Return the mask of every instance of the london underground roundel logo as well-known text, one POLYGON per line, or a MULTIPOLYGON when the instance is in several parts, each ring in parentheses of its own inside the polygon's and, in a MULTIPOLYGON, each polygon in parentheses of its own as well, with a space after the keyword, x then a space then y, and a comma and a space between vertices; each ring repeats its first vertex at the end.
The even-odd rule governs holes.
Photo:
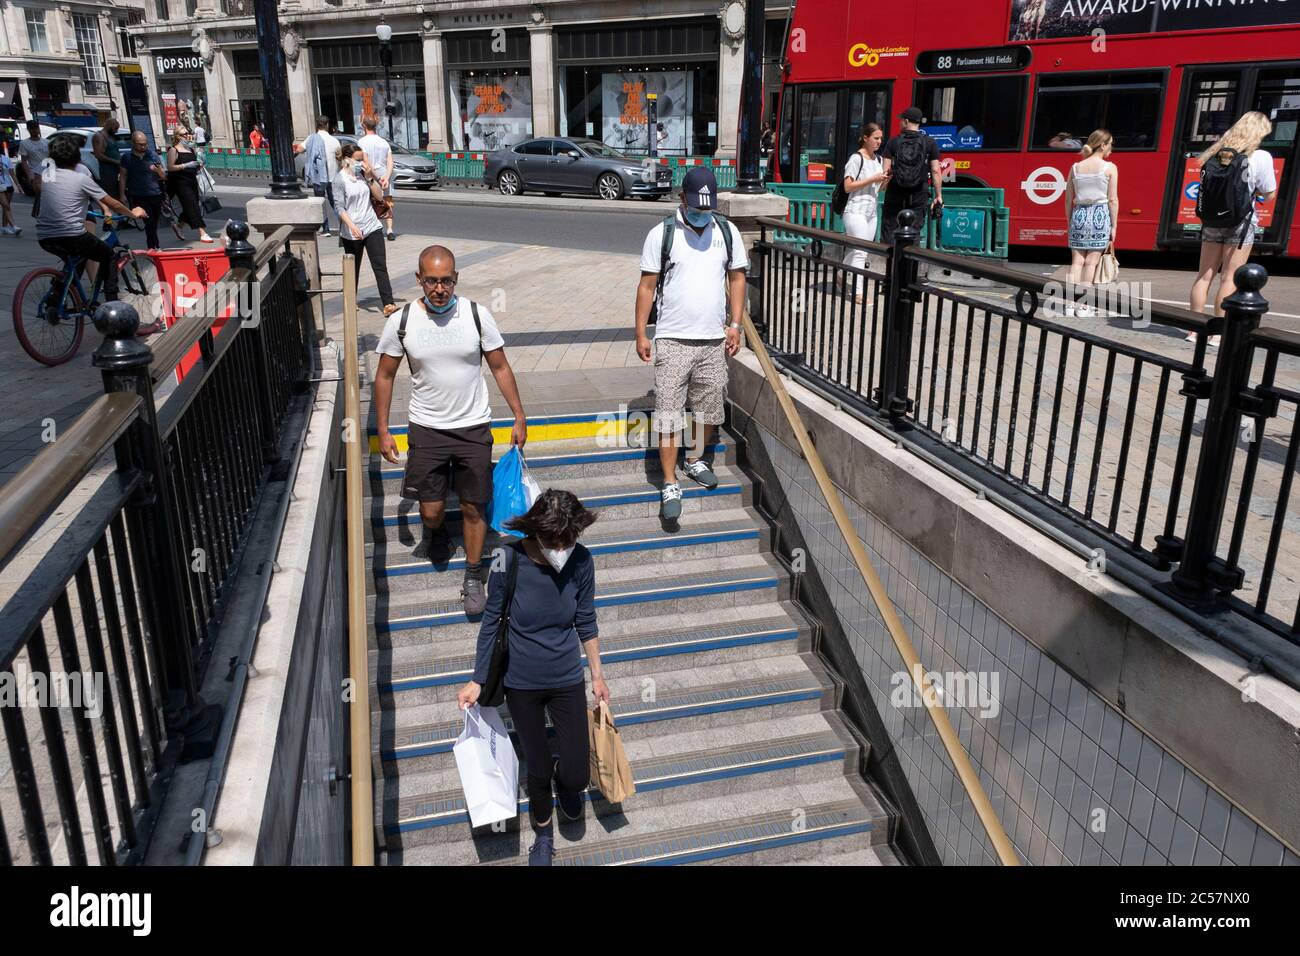
POLYGON ((1029 173, 1025 181, 1021 182, 1021 187, 1032 202, 1043 205, 1050 204, 1059 198, 1064 192, 1066 188, 1066 182, 1062 173, 1054 167, 1048 166, 1042 166, 1029 173))

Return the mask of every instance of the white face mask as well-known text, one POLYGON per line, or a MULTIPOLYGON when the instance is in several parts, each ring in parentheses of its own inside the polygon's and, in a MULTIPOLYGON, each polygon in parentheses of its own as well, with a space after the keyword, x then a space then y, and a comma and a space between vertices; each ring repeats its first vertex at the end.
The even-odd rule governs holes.
POLYGON ((539 542, 538 546, 543 555, 556 572, 562 571, 574 550, 574 545, 566 549, 558 550, 550 549, 540 545, 539 542))

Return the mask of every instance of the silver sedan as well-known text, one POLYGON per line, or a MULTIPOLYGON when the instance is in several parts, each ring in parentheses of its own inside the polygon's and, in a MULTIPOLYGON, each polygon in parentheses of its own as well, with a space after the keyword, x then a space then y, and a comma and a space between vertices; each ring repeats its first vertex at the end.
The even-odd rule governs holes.
POLYGON ((546 137, 533 139, 489 154, 485 162, 483 183, 509 196, 522 194, 527 190, 539 191, 551 196, 572 193, 595 195, 611 200, 633 195, 651 201, 672 193, 672 174, 670 169, 651 160, 630 157, 596 140, 546 137))

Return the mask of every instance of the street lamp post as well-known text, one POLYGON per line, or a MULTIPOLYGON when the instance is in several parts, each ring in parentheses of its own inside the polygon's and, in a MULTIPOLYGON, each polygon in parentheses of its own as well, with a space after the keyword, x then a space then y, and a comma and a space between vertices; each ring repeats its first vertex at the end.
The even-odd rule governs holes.
POLYGON ((383 22, 381 17, 381 21, 376 27, 376 33, 380 46, 379 54, 381 63, 384 69, 384 86, 385 108, 388 118, 389 143, 394 141, 393 117, 395 110, 391 99, 390 88, 391 80, 390 73, 392 61, 392 51, 391 47, 392 27, 383 22))
POLYGON ((746 24, 742 87, 738 134, 738 174, 736 192, 754 194, 764 192, 760 171, 760 150, 763 98, 763 64, 765 21, 765 4, 760 0, 746 0, 746 24))
POLYGON ((276 0, 254 0, 254 13, 260 66, 264 80, 264 99, 266 106, 266 124, 269 136, 272 179, 269 197, 276 199, 304 199, 294 168, 290 103, 287 88, 287 68, 281 37, 276 0))

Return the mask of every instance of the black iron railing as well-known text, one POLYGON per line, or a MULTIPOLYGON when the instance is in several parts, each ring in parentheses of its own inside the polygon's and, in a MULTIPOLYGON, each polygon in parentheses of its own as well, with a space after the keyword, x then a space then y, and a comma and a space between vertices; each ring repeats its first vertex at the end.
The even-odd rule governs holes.
POLYGON ((1059 526, 1099 545, 1098 558, 1117 552, 1145 563, 1180 600, 1209 615, 1229 605, 1294 640, 1300 640, 1295 572, 1277 573, 1300 547, 1293 488, 1299 440, 1296 391, 1278 385, 1279 374, 1300 382, 1300 335, 1257 327, 1268 306, 1259 292, 1268 277, 1260 265, 1242 269, 1222 320, 1125 294, 1106 295, 1103 319, 1082 319, 1069 286, 977 260, 917 249, 915 229, 900 229, 893 248, 775 220, 761 220, 759 310, 764 338, 784 369, 825 391, 850 410, 886 422, 997 491, 1017 497, 1059 526), (860 268, 846 262, 853 251, 866 251, 884 267, 860 268), (1173 339, 1182 355, 1161 348, 1173 339), (1223 334, 1222 346, 1213 348, 1209 337, 1223 334))
POLYGON ((244 223, 231 225, 230 272, 164 335, 156 353, 135 336, 141 318, 128 305, 108 303, 95 316, 104 340, 94 355, 106 392, 0 491, 0 568, 28 559, 33 567, 0 611, 0 673, 18 693, 1 702, 0 723, 16 787, 0 791, 0 863, 130 863, 142 860, 165 787, 177 761, 212 752, 221 709, 204 701, 197 690, 254 511, 277 460, 277 441, 295 389, 302 389, 311 371, 310 313, 298 265, 286 252, 287 226, 254 250, 244 223), (56 510, 77 511, 44 554, 31 537, 56 510), (187 364, 182 382, 160 402, 154 388, 187 364), (33 744, 36 719, 41 743, 33 744))

